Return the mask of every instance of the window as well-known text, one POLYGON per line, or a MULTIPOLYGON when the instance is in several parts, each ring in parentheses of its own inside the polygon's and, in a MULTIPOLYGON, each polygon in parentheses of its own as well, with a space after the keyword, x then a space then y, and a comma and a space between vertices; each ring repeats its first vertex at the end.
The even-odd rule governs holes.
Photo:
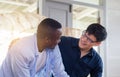
POLYGON ((39 13, 37 11, 37 0, 0 0, 0 66, 5 57, 10 43, 13 39, 18 38, 18 34, 20 38, 21 37, 32 34, 35 30, 37 26, 38 21, 39 23, 39 18, 41 18, 37 15, 35 14, 39 13), (32 21, 34 20, 34 22, 30 22, 32 21), (32 15, 30 14, 31 12, 32 14, 32 15))

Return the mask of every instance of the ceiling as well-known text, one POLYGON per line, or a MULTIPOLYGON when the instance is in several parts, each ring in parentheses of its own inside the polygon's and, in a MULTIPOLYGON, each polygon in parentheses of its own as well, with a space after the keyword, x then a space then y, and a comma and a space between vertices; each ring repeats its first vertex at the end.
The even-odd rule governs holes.
MULTIPOLYGON (((10 13, 16 11, 31 12, 35 12, 36 14, 37 10, 37 4, 38 0, 0 0, 0 13, 10 13)), ((98 16, 98 9, 84 6, 77 5, 73 5, 72 10, 73 17, 73 21, 76 21, 81 22, 87 24, 94 22, 97 22, 98 16)))
POLYGON ((73 19, 79 21, 81 21, 82 23, 82 21, 87 23, 88 22, 92 23, 93 22, 98 22, 98 20, 99 14, 98 16, 99 12, 98 14, 98 9, 84 6, 78 5, 73 5, 72 14, 73 12, 73 19))
POLYGON ((29 12, 33 12, 37 9, 36 5, 37 7, 37 0, 0 0, 0 13, 10 13, 14 11, 20 11, 29 12))

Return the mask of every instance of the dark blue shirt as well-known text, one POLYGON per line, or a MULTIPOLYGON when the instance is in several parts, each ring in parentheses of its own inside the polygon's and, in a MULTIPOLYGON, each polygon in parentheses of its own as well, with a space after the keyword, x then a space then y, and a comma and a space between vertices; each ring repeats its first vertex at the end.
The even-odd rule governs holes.
POLYGON ((61 38, 61 42, 59 44, 60 49, 63 61, 64 67, 65 65, 65 70, 70 76, 71 77, 87 77, 90 73, 90 77, 102 77, 103 65, 101 57, 100 57, 96 51, 92 48, 91 48, 89 53, 81 58, 80 57, 81 54, 80 49, 78 45, 79 41, 79 39, 71 37, 67 37, 63 36, 61 38))

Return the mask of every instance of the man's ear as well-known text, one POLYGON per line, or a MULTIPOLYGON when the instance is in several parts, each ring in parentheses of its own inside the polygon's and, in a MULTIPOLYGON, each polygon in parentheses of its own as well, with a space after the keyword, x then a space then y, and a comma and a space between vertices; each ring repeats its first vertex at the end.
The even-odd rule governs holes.
POLYGON ((97 42, 93 45, 95 46, 99 46, 101 43, 102 42, 97 42))

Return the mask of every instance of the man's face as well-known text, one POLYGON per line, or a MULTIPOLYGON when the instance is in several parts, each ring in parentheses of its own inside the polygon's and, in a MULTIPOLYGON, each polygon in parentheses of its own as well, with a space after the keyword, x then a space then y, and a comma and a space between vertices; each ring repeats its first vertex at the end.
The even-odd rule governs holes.
POLYGON ((61 40, 61 38, 60 40, 62 32, 61 29, 57 29, 53 34, 52 32, 52 37, 48 39, 47 48, 49 48, 53 49, 61 40))
POLYGON ((94 35, 90 35, 86 32, 83 32, 83 33, 79 41, 79 46, 81 49, 88 50, 94 46, 98 44, 97 43, 96 41, 97 41, 95 36, 94 35))

